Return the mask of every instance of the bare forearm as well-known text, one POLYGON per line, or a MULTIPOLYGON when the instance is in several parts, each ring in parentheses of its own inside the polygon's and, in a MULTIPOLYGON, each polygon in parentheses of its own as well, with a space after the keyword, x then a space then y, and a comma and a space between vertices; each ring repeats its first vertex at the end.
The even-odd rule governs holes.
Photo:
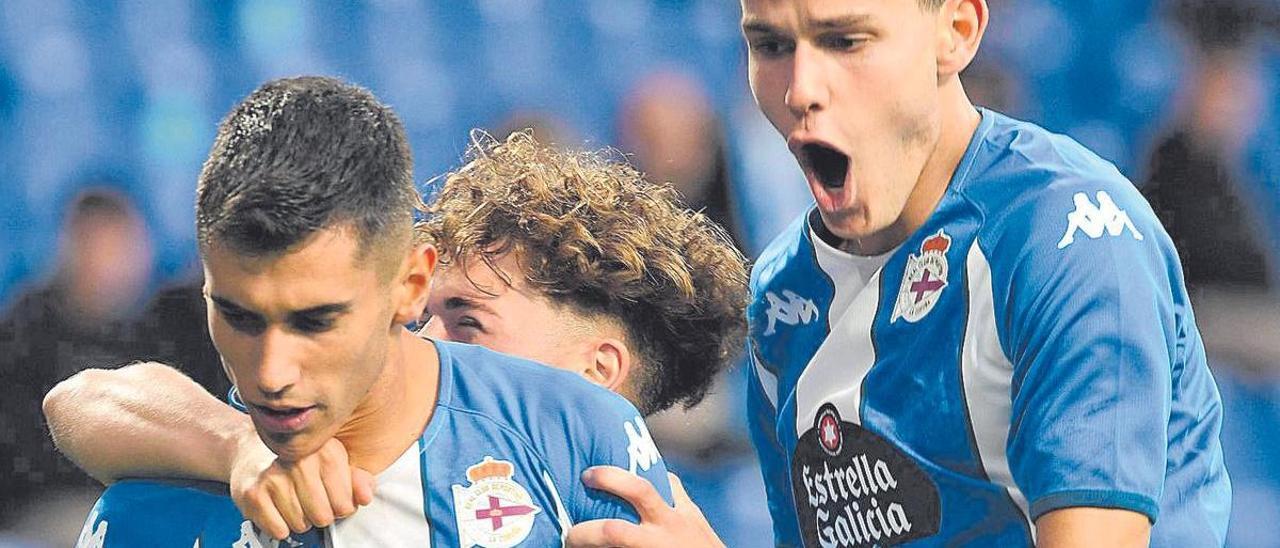
POLYGON ((1145 515, 1126 510, 1083 507, 1060 509, 1046 513, 1036 521, 1037 535, 1037 546, 1041 548, 1089 548, 1097 546, 1140 548, 1149 545, 1151 524, 1145 515))
POLYGON ((230 462, 237 445, 256 435, 247 417, 221 402, 180 372, 161 364, 144 363, 113 370, 86 370, 62 382, 47 394, 44 401, 44 412, 55 443, 60 450, 95 478, 107 483, 123 477, 181 477, 227 482, 230 462))

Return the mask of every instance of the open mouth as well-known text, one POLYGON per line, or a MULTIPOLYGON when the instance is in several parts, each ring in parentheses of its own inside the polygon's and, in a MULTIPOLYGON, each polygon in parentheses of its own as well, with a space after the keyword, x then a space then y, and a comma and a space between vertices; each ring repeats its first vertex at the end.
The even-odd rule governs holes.
POLYGON ((816 143, 811 143, 803 146, 800 150, 801 160, 804 166, 812 173, 819 183, 828 188, 836 189, 844 188, 849 165, 849 159, 847 155, 831 147, 816 143))
POLYGON ((315 406, 282 408, 275 408, 258 405, 251 406, 257 412, 261 425, 269 431, 277 433, 294 432, 298 431, 305 427, 312 415, 315 406))

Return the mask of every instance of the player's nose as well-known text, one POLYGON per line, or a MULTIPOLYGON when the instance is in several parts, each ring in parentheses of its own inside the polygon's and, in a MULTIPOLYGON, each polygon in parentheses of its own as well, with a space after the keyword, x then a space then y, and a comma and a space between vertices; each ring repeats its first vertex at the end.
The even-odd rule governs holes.
POLYGON ((819 50, 801 41, 796 44, 791 60, 791 74, 785 100, 788 108, 798 120, 824 109, 829 99, 829 92, 819 50))
POLYGON ((256 375, 257 389, 264 394, 280 394, 299 381, 301 374, 300 357, 298 351, 298 342, 295 337, 281 329, 272 327, 261 336, 261 350, 256 375))

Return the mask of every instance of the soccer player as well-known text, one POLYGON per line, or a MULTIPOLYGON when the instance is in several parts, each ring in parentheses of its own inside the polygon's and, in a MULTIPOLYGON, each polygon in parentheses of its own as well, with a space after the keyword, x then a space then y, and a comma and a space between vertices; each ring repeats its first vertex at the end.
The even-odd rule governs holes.
MULTIPOLYGON (((976 54, 989 18, 985 0, 742 0, 742 27, 748 46, 750 84, 761 110, 784 137, 806 176, 816 206, 782 233, 753 266, 749 337, 753 363, 749 409, 779 546, 967 545, 1010 546, 1212 546, 1224 543, 1231 491, 1219 444, 1220 406, 1171 241, 1137 191, 1114 167, 1071 139, 970 104, 959 75, 976 54)), ((592 481, 649 510, 640 526, 606 521, 582 524, 568 537, 571 546, 697 546, 715 543, 693 514, 662 508, 648 487, 612 472, 592 481)))
MULTIPOLYGON (((197 234, 205 270, 211 335, 257 435, 284 462, 315 454, 331 438, 341 441, 352 466, 378 475, 379 487, 363 511, 328 528, 289 539, 289 545, 545 545, 559 543, 571 523, 595 517, 636 517, 633 511, 615 498, 581 488, 580 475, 590 464, 624 464, 667 494, 665 469, 636 410, 624 399, 572 374, 475 346, 420 338, 401 327, 421 315, 438 257, 433 246, 412 246, 412 211, 418 199, 411 180, 411 157, 401 124, 392 112, 364 90, 327 78, 305 77, 268 82, 235 107, 222 124, 201 175, 197 197, 197 234)), ((136 480, 116 483, 105 492, 85 525, 80 545, 134 546, 255 545, 271 541, 239 513, 229 497, 198 486, 136 480)), ((151 439, 90 420, 54 427, 60 439, 82 435, 122 454, 145 458, 159 446, 201 443, 174 433, 151 439)), ((198 430, 226 424, 227 406, 212 405, 197 398, 155 402, 174 419, 198 430)), ((622 329, 587 328, 602 340, 596 360, 631 360, 622 342, 636 335, 622 329)), ((580 267, 623 278, 638 265, 601 261, 584 247, 580 267)), ((74 385, 59 407, 93 404, 76 398, 74 385)), ((167 399, 173 393, 134 386, 148 398, 167 399)), ((310 505, 322 492, 299 492, 295 504, 310 505)), ((638 393, 690 397, 641 384, 638 393)), ((675 281, 689 294, 696 290, 688 276, 675 281)), ((615 303, 601 295, 601 306, 615 303)))

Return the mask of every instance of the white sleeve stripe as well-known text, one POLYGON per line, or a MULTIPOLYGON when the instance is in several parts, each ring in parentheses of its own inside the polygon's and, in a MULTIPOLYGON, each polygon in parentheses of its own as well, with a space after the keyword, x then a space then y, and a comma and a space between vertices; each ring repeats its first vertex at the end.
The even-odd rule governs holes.
POLYGON ((751 356, 752 364, 756 372, 756 376, 759 380, 760 387, 765 394, 769 401, 775 411, 777 410, 778 389, 777 388, 778 381, 776 375, 767 370, 757 358, 753 351, 751 356))
POLYGON ((550 492, 554 503, 557 514, 557 519, 561 529, 561 538, 563 542, 566 538, 569 531, 573 524, 568 513, 563 504, 560 496, 554 482, 545 470, 541 474, 542 480, 550 492))
MULTIPOLYGON (((1000 345, 996 324, 990 266, 975 240, 968 253, 966 269, 969 294, 969 308, 962 353, 962 379, 967 410, 982 465, 990 481, 1005 488, 1026 519, 1029 514, 1027 500, 1014 481, 1008 461, 1006 446, 1009 433, 1012 402, 1011 387, 1013 368, 1000 345)), ((1035 528, 1028 523, 1034 540, 1035 528)))

